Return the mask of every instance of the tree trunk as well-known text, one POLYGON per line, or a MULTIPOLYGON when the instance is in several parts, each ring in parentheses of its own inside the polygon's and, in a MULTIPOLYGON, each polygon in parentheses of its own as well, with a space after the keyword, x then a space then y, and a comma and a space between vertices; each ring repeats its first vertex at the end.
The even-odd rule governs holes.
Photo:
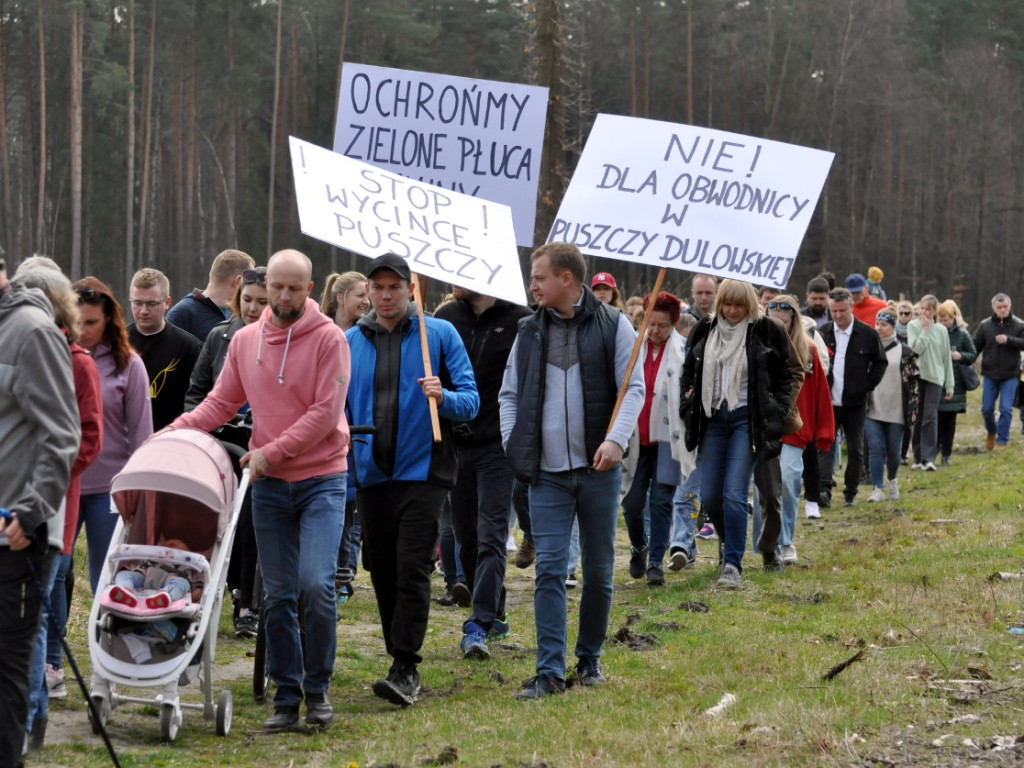
MULTIPOLYGON (((340 48, 338 62, 338 73, 335 91, 334 120, 332 134, 332 142, 337 130, 337 118, 340 101, 340 90, 342 79, 342 73, 346 49, 347 33, 349 20, 350 0, 344 0, 343 9, 343 17, 340 38, 340 48)), ((330 250, 330 269, 332 273, 338 271, 338 247, 332 246, 330 250)))
POLYGON ((81 276, 82 262, 82 107, 83 55, 83 24, 81 8, 78 3, 71 3, 71 35, 70 58, 71 82, 71 176, 72 240, 70 274, 75 279, 81 276))
POLYGON ((151 155, 153 128, 153 120, 152 107, 153 103, 156 24, 157 1, 152 0, 150 9, 151 17, 149 43, 149 56, 146 75, 144 79, 144 135, 142 181, 140 196, 139 236, 136 263, 140 264, 144 263, 144 254, 147 241, 147 220, 150 198, 151 155))
POLYGON ((0 240, 0 248, 9 248, 13 250, 15 244, 12 238, 14 232, 9 141, 7 130, 6 56, 5 33, 5 22, 6 14, 3 1, 0 0, 0 183, 2 183, 2 210, 0 210, 0 233, 5 233, 1 239, 6 239, 6 246, 0 240))
POLYGON ((563 125, 564 106, 562 96, 562 37, 558 14, 559 7, 557 0, 540 0, 536 6, 537 21, 536 36, 538 49, 537 62, 537 84, 549 88, 549 100, 546 121, 539 186, 540 203, 535 226, 535 243, 540 244, 545 241, 560 204, 566 186, 565 171, 563 125))
POLYGON ((131 275, 135 272, 133 266, 134 244, 134 191, 135 159, 135 136, 136 132, 135 117, 135 27, 134 0, 128 0, 128 90, 126 152, 127 171, 124 268, 123 275, 131 275))
POLYGON ((39 120, 40 149, 39 160, 38 195, 35 235, 33 246, 33 251, 46 252, 43 243, 46 179, 47 147, 46 122, 46 86, 45 63, 44 8, 45 0, 39 0, 38 7, 38 35, 40 115, 39 120))
POLYGON ((273 100, 270 146, 269 169, 268 210, 267 239, 267 255, 268 261, 273 252, 273 239, 275 200, 275 180, 278 111, 280 94, 281 45, 283 10, 284 0, 278 0, 279 5, 278 10, 276 38, 275 59, 274 93, 273 100))

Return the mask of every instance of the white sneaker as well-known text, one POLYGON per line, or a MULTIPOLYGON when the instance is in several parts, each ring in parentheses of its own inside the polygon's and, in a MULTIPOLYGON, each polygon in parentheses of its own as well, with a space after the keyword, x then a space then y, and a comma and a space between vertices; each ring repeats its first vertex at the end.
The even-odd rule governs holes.
POLYGON ((888 500, 895 500, 899 499, 899 493, 898 480, 894 478, 888 481, 888 500))
POLYGON ((45 678, 48 691, 48 697, 54 699, 67 697, 67 690, 66 688, 63 669, 55 670, 51 664, 45 664, 45 678))
POLYGON ((821 517, 818 503, 816 502, 807 501, 805 505, 805 517, 809 519, 816 519, 821 517))
POLYGON ((518 545, 515 540, 511 532, 510 532, 507 539, 506 544, 506 549, 507 553, 512 553, 518 551, 518 545))
POLYGON ((926 467, 925 466, 924 464, 919 462, 915 462, 912 466, 911 468, 917 470, 922 470, 926 467))
POLYGON ((885 500, 885 493, 882 487, 875 487, 872 492, 869 496, 867 500, 869 502, 879 502, 885 500))
POLYGON ((936 466, 933 461, 929 461, 924 464, 922 468, 924 471, 928 471, 933 472, 937 470, 936 466))
POLYGON ((779 552, 782 563, 788 565, 798 563, 798 558, 796 549, 794 544, 787 545, 781 545, 779 548, 779 552))

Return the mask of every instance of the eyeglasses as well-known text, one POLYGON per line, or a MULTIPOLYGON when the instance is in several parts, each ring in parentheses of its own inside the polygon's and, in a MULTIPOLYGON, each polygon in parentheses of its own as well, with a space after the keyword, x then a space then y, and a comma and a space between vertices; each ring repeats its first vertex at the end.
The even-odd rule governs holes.
POLYGON ((902 310, 897 313, 901 316, 910 316, 912 315, 912 311, 908 310, 902 310))
POLYGON ((152 301, 134 300, 130 300, 130 304, 133 308, 138 309, 145 308, 149 310, 154 310, 165 302, 163 301, 152 301))
POLYGON ((247 269, 242 272, 242 278, 244 283, 249 284, 257 283, 261 285, 266 285, 266 271, 264 267, 262 272, 257 269, 247 269))
POLYGON ((779 309, 787 311, 795 312, 796 310, 792 305, 787 302, 783 301, 774 301, 769 302, 767 306, 767 310, 774 310, 779 309))

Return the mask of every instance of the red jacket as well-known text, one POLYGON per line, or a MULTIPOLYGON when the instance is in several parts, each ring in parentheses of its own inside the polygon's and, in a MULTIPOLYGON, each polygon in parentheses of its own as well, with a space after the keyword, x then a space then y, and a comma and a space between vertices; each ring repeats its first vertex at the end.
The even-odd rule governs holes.
POLYGON ((830 390, 825 372, 813 344, 809 344, 810 361, 805 370, 805 376, 797 400, 798 409, 803 423, 799 430, 783 437, 782 442, 803 449, 813 441, 819 450, 826 450, 834 443, 835 433, 835 425, 830 390))
POLYGON ((874 329, 878 312, 888 307, 887 302, 867 295, 861 303, 851 303, 851 311, 855 318, 867 324, 874 329))
POLYGON ((86 350, 76 344, 70 344, 71 357, 76 397, 79 410, 82 436, 79 451, 71 469, 71 478, 66 497, 66 508, 63 541, 63 554, 70 554, 78 521, 80 493, 80 476, 99 454, 103 439, 103 416, 99 374, 95 363, 86 350))

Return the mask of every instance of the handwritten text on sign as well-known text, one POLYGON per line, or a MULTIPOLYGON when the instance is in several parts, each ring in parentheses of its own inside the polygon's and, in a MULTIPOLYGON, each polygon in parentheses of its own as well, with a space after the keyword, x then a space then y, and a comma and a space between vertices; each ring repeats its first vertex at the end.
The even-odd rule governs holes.
POLYGON ((302 232, 308 235, 373 258, 390 250, 407 259, 412 270, 447 283, 520 304, 526 304, 522 275, 514 240, 509 207, 421 183, 348 158, 290 136, 292 163, 302 232))
POLYGON ((649 120, 599 114, 547 240, 573 242, 585 253, 660 267, 669 267, 739 279, 759 285, 785 287, 833 158, 833 153, 716 130, 649 120))
POLYGON ((513 210, 517 243, 528 246, 532 244, 538 182, 547 100, 546 88, 346 63, 343 68, 334 145, 334 151, 422 182, 509 205, 513 210))

